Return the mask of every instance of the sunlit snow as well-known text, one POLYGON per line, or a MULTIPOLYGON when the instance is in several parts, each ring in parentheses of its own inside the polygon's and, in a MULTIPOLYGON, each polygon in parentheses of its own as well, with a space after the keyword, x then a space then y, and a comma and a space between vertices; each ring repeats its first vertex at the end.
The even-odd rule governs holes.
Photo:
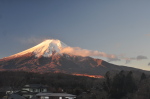
POLYGON ((46 40, 39 44, 31 48, 21 52, 13 55, 9 57, 16 57, 29 53, 34 53, 36 57, 45 56, 43 57, 48 57, 52 55, 54 51, 55 52, 60 53, 58 52, 62 51, 60 50, 66 47, 68 47, 68 46, 59 40, 53 39, 50 39, 46 40))

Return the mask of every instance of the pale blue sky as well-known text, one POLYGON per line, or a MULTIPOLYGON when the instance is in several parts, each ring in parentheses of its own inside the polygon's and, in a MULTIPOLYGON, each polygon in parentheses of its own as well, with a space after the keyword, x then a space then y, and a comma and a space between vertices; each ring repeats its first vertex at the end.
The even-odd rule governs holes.
MULTIPOLYGON (((130 58, 137 58, 137 56, 147 57, 140 60, 135 59, 126 64, 125 60, 117 61, 110 61, 115 64, 130 66, 143 69, 150 70, 150 66, 147 65, 150 63, 150 48, 149 44, 150 40, 150 0, 0 0, 0 47, 1 45, 0 54, 0 58, 6 57, 10 55, 14 54, 29 48, 39 43, 44 39, 49 38, 58 39, 70 46, 83 48, 84 49, 95 50, 103 52, 110 54, 114 54, 118 56, 122 55, 122 56, 130 58)), ((102 57, 98 57, 107 61, 109 61, 102 57)))

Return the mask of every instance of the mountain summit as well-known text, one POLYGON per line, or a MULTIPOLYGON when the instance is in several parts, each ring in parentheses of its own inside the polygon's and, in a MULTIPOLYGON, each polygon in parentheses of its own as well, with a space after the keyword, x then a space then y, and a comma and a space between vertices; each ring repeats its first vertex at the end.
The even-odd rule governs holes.
POLYGON ((54 53, 58 53, 61 54, 60 51, 64 48, 69 47, 67 45, 59 40, 55 39, 49 39, 47 40, 46 40, 39 44, 31 48, 16 54, 9 56, 10 57, 18 57, 24 55, 28 53, 32 53, 37 57, 42 57, 40 56, 49 57, 54 53))

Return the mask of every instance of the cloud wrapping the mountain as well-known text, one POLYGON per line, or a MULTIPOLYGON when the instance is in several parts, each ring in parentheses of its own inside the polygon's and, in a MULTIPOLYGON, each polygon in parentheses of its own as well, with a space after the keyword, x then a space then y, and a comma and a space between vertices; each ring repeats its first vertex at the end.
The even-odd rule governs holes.
POLYGON ((61 51, 61 53, 69 53, 75 55, 82 56, 86 57, 84 56, 96 56, 105 57, 111 60, 112 59, 117 60, 118 59, 116 55, 111 54, 107 54, 103 52, 96 51, 92 51, 90 50, 84 49, 77 47, 65 47, 67 48, 63 48, 61 51))
POLYGON ((104 52, 96 51, 95 51, 84 49, 77 47, 65 47, 67 48, 63 48, 61 51, 61 53, 69 53, 75 55, 86 57, 87 56, 96 56, 108 58, 107 59, 108 62, 114 61, 118 61, 125 60, 126 61, 126 65, 127 64, 134 60, 141 61, 139 60, 149 59, 147 57, 142 55, 138 55, 137 57, 130 58, 123 56, 125 55, 122 55, 118 56, 120 55, 108 54, 104 52))

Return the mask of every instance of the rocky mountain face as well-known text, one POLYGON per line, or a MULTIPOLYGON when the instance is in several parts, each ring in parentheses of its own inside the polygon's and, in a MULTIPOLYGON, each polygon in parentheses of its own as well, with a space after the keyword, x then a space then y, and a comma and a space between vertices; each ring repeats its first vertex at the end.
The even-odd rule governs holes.
POLYGON ((100 59, 96 59, 89 57, 73 56, 65 54, 61 55, 53 55, 50 57, 42 57, 44 56, 39 57, 35 57, 32 53, 29 53, 15 58, 9 58, 1 59, 0 62, 0 69, 3 70, 20 70, 34 72, 41 72, 39 73, 46 72, 59 72, 73 74, 81 74, 98 75, 103 75, 108 71, 112 71, 129 70, 139 70, 131 67, 119 66, 112 64, 106 62, 100 59))

